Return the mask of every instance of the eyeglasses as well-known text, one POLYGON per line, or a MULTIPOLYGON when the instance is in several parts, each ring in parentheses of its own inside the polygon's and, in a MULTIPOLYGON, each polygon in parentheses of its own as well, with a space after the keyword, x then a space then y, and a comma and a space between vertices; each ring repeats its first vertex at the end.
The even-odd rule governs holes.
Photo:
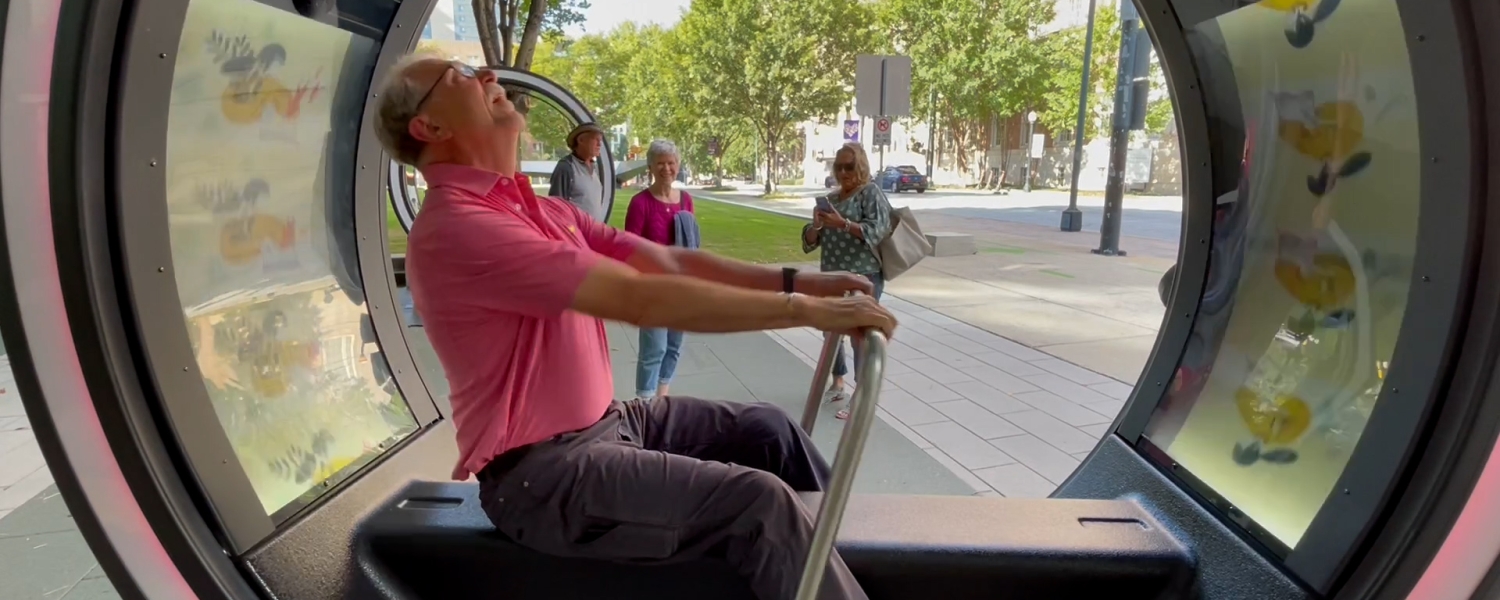
POLYGON ((415 110, 419 111, 441 83, 446 75, 448 69, 453 70, 463 77, 472 79, 477 77, 477 71, 473 67, 461 62, 455 62, 448 63, 448 68, 441 74, 428 90, 417 104, 415 110))
POLYGON ((856 169, 855 165, 851 162, 838 162, 833 165, 834 170, 837 172, 854 172, 856 169))

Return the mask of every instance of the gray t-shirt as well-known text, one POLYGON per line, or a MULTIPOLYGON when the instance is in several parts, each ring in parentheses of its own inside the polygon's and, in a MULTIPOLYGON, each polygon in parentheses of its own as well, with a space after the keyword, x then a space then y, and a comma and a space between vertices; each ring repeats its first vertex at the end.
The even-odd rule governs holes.
POLYGON ((551 177, 548 195, 569 201, 597 221, 605 221, 607 205, 604 199, 604 191, 597 166, 586 163, 571 153, 559 161, 551 177))

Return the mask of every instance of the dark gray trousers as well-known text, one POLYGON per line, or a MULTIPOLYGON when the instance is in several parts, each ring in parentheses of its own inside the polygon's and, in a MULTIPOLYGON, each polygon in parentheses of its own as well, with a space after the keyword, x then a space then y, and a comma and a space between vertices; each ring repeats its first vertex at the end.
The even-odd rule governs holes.
MULTIPOLYGON (((803 431, 780 408, 767 404, 743 404, 674 396, 647 402, 614 402, 596 425, 501 454, 479 476, 483 508, 497 528, 519 544, 546 554, 648 564, 678 562, 707 556, 724 559, 743 576, 760 600, 792 600, 799 582, 812 536, 813 516, 794 492, 823 490, 831 470, 803 431)), ((825 600, 862 600, 867 597, 836 552, 826 571, 818 598, 825 600)))

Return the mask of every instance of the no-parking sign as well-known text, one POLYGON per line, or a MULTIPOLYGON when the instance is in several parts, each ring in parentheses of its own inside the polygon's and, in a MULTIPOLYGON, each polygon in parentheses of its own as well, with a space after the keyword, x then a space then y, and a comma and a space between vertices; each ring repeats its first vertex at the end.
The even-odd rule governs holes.
POLYGON ((876 118, 874 131, 873 144, 877 146, 889 146, 891 142, 891 119, 887 116, 881 116, 876 118))

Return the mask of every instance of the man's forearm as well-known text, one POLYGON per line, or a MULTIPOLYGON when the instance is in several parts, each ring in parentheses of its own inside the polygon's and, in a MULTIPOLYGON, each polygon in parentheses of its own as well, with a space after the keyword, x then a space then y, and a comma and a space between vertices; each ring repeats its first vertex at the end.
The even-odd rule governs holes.
MULTIPOLYGON (((643 275, 633 285, 629 297, 621 300, 640 308, 634 311, 633 325, 651 328, 665 328, 698 333, 727 333, 807 326, 805 311, 800 310, 807 299, 731 286, 732 284, 710 282, 690 275, 643 275)), ((775 278, 779 282, 778 271, 775 278)))
POLYGON ((741 288, 768 291, 782 291, 783 286, 781 270, 777 268, 755 265, 727 258, 708 252, 677 247, 668 247, 669 258, 675 263, 675 272, 679 274, 741 288))

